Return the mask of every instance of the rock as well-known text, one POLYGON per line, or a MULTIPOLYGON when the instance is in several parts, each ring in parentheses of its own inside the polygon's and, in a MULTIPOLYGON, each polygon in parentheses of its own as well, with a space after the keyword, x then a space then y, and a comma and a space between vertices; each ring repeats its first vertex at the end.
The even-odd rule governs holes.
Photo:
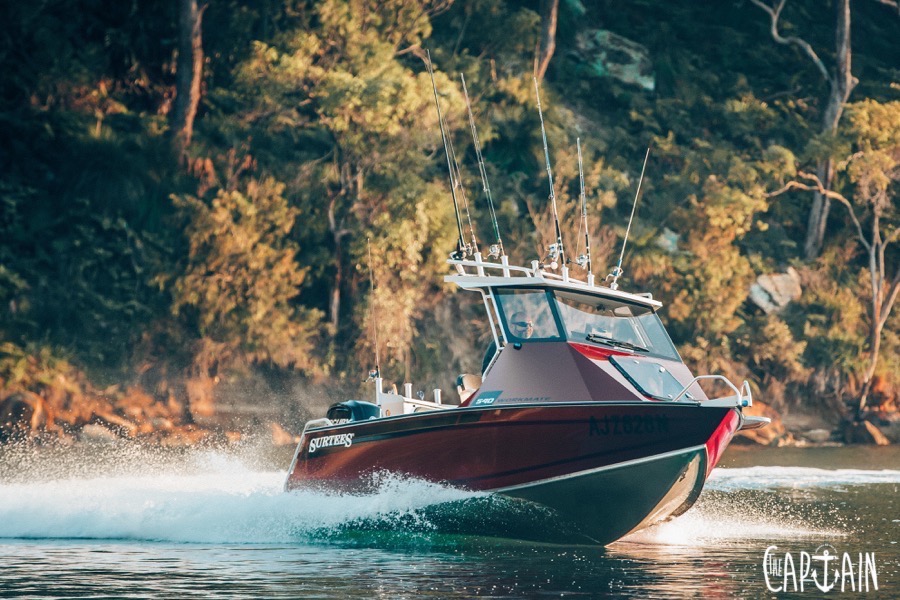
POLYGON ((47 422, 47 413, 44 401, 40 396, 27 391, 11 394, 0 401, 0 442, 19 438, 26 437, 34 430, 45 427, 47 422))
POLYGON ((585 30, 576 35, 577 60, 588 67, 590 73, 599 77, 612 77, 626 83, 635 84, 649 91, 655 90, 655 80, 649 51, 645 46, 606 30, 585 30))
POLYGON ((195 445, 210 437, 210 432, 206 430, 189 427, 183 427, 171 432, 162 437, 159 442, 161 446, 168 447, 185 447, 195 445))
POLYGON ((81 428, 79 439, 84 442, 95 443, 112 443, 118 440, 119 438, 114 432, 98 424, 88 424, 81 428))
POLYGON ((25 436, 30 428, 30 423, 34 412, 34 407, 24 399, 22 394, 13 394, 0 402, 0 441, 14 440, 25 436))
POLYGON ((272 433, 272 441, 274 445, 281 446, 294 445, 299 442, 299 436, 295 436, 288 432, 281 426, 277 423, 272 422, 270 426, 272 433))
POLYGON ((216 385, 215 379, 210 377, 197 377, 187 380, 185 385, 191 412, 195 418, 212 417, 216 414, 214 389, 216 385))
POLYGON ((172 431, 175 427, 175 426, 171 419, 161 417, 157 417, 150 421, 150 425, 152 426, 151 430, 162 431, 172 431))
POLYGON ((831 438, 831 431, 824 429, 813 429, 803 433, 803 437, 811 442, 816 443, 823 443, 829 441, 831 438))
POLYGON ((900 420, 891 420, 893 421, 888 421, 879 426, 880 431, 885 435, 892 444, 900 444, 900 420))
POLYGON ((759 276, 755 283, 751 285, 749 296, 752 302, 758 306, 767 314, 779 312, 791 302, 800 298, 802 291, 799 273, 793 267, 789 267, 785 273, 764 274, 759 276))
POLYGON ((861 444, 890 445, 890 441, 880 429, 875 425, 868 421, 863 421, 859 422, 846 422, 843 427, 843 436, 845 443, 852 444, 861 444))
POLYGON ((898 404, 897 391, 891 381, 886 377, 876 374, 873 378, 867 404, 868 409, 875 418, 885 423, 900 419, 900 404, 898 404))
POLYGON ((119 429, 124 433, 132 437, 137 433, 137 426, 133 423, 109 411, 104 411, 98 414, 94 414, 92 421, 108 429, 113 430, 119 429))
POLYGON ((677 252, 679 239, 680 237, 677 233, 670 229, 665 227, 655 240, 655 244, 666 252, 670 254, 677 252))

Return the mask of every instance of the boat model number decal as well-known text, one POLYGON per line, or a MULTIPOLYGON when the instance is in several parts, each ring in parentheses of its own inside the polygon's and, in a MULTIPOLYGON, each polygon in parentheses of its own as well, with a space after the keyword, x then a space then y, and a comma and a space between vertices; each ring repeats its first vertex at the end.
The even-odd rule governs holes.
POLYGON ((590 417, 589 422, 589 436, 626 435, 662 433, 669 433, 668 417, 664 415, 653 416, 649 415, 639 416, 621 415, 613 415, 600 418, 590 417))
POLYGON ((308 454, 311 454, 322 448, 337 446, 351 447, 355 433, 346 433, 344 434, 331 435, 310 439, 308 454))
POLYGON ((472 403, 473 406, 480 406, 491 405, 499 398, 503 391, 485 391, 480 394, 472 403))

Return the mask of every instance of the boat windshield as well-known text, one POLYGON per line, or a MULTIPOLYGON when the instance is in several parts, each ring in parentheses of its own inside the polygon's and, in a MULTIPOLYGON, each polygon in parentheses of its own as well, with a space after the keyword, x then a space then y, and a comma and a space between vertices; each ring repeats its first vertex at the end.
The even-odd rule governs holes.
POLYGON ((501 317, 508 338, 511 342, 534 341, 562 341, 563 337, 551 307, 552 297, 551 293, 543 289, 512 288, 495 290, 501 317))
POLYGON ((680 358, 658 316, 648 307, 615 300, 571 292, 556 290, 554 294, 559 314, 568 340, 627 349, 639 354, 647 354, 681 362, 680 358))

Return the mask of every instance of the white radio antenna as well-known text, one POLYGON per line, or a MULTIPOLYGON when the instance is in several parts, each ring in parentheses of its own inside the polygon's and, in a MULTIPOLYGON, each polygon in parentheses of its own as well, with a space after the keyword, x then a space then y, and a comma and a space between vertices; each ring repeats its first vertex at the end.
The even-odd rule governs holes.
POLYGON ((631 213, 625 235, 617 266, 613 270, 606 278, 613 277, 609 287, 614 290, 618 288, 617 279, 623 274, 622 265, 625 249, 630 231, 636 208, 640 195, 646 168, 650 152, 650 147, 648 146, 645 156, 631 213))

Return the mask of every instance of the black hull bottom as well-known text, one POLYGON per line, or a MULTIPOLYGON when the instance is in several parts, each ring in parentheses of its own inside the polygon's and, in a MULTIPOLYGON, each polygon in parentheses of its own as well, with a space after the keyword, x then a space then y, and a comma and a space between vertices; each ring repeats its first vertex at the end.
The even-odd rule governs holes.
POLYGON ((570 532, 574 542, 606 545, 626 535, 681 514, 691 507, 699 495, 705 481, 707 457, 704 446, 663 454, 568 476, 495 491, 505 495, 529 501, 554 510, 560 521, 560 530, 570 532))

